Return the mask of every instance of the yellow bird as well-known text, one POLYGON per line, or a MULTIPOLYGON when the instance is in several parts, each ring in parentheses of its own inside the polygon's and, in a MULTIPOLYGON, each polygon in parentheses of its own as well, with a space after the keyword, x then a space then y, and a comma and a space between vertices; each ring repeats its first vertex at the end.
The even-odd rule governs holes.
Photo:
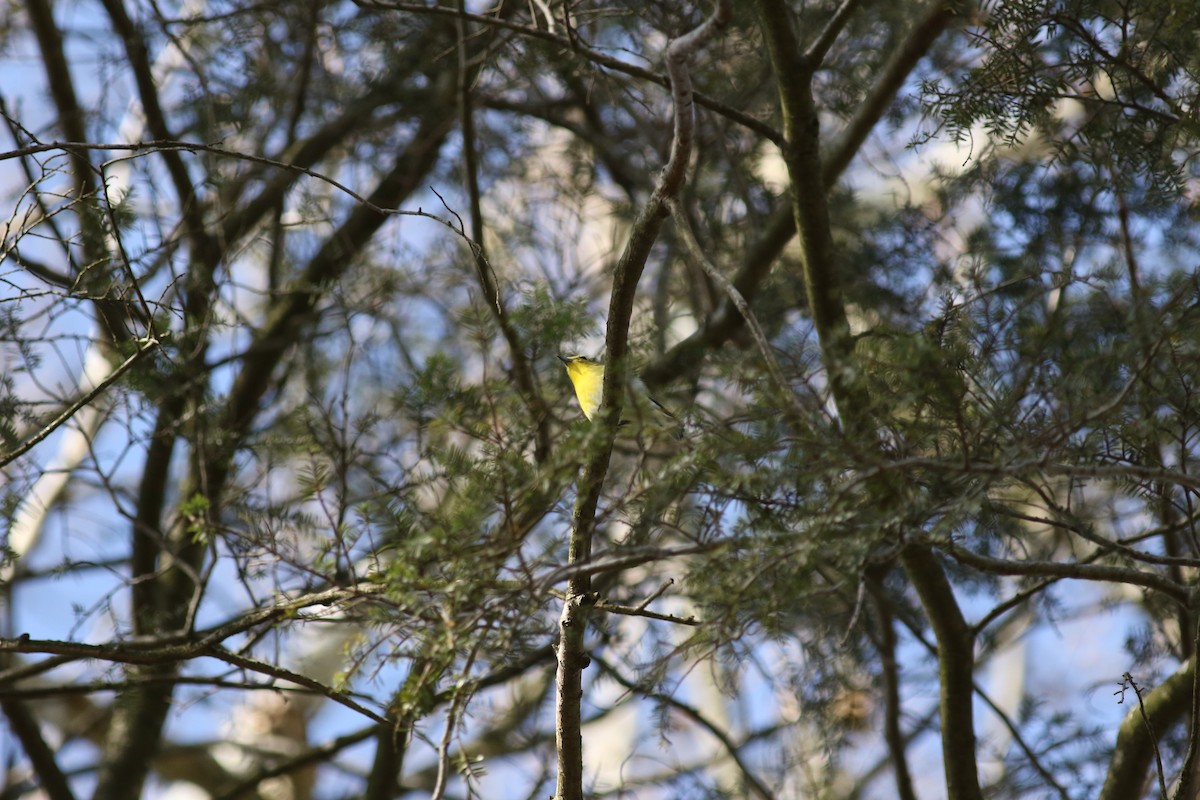
MULTIPOLYGON (((563 362, 572 384, 581 409, 588 420, 592 420, 601 405, 605 367, 602 362, 579 355, 562 356, 558 358, 563 362)), ((668 422, 673 425, 677 424, 675 417, 660 403, 649 395, 647 388, 641 380, 634 376, 629 387, 632 402, 639 415, 644 419, 658 417, 657 422, 661 425, 668 422), (652 407, 652 411, 646 407, 646 402, 652 407)), ((622 420, 622 424, 626 424, 629 420, 622 420)))

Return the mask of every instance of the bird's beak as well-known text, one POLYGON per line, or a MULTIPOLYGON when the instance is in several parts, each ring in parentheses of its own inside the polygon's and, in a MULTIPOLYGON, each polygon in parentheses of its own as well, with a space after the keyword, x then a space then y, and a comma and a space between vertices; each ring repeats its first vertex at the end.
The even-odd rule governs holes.
POLYGON ((565 364, 570 364, 570 358, 561 354, 557 356, 560 361, 565 364))

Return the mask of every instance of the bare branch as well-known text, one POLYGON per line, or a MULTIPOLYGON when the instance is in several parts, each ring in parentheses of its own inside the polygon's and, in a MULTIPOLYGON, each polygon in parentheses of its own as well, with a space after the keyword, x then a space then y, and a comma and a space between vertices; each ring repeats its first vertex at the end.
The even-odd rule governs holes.
POLYGON ((1123 677, 1123 681, 1118 692, 1114 693, 1120 695, 1120 702, 1124 701, 1126 688, 1131 689, 1136 697, 1139 715, 1148 733, 1154 756, 1156 771, 1159 787, 1160 800, 1168 800, 1167 788, 1161 753, 1158 744, 1158 736, 1154 729, 1153 723, 1146 711, 1146 706, 1143 700, 1142 689, 1135 681, 1130 673, 1126 672, 1123 677))
POLYGON ((618 669, 597 657, 596 661, 603 671, 628 690, 642 696, 661 702, 678 711, 709 732, 721 745, 739 769, 753 795, 763 800, 773 800, 775 795, 741 757, 740 748, 727 733, 714 723, 697 708, 680 700, 672 695, 657 691, 630 681, 618 669))
POLYGON ((915 68, 954 21, 962 16, 964 11, 958 3, 934 0, 927 7, 901 45, 884 64, 857 112, 845 125, 829 148, 823 162, 823 176, 827 186, 833 184, 859 151, 871 131, 891 106, 897 94, 915 68))
MULTIPOLYGON (((135 643, 115 643, 96 645, 21 637, 13 640, 0 639, 0 653, 44 653, 67 656, 78 659, 94 659, 115 663, 139 665, 167 665, 202 656, 209 656, 247 670, 291 682, 320 694, 377 722, 386 722, 387 718, 362 706, 339 691, 299 674, 268 663, 233 653, 206 640, 181 644, 135 643)), ((167 677, 165 681, 168 691, 173 684, 167 677)))
MULTIPOLYGON (((83 110, 80 106, 66 59, 62 35, 54 20, 52 5, 46 0, 31 0, 26 5, 37 39, 51 94, 58 113, 58 124, 68 139, 79 141, 87 141, 83 110)), ((78 151, 68 150, 72 163, 77 195, 81 197, 95 188, 95 177, 90 162, 78 151)))
MULTIPOLYGON (((952 4, 936 0, 899 48, 893 54, 876 79, 856 114, 845 126, 822 158, 820 169, 821 182, 824 187, 833 186, 859 151, 866 138, 891 105, 904 82, 956 17, 952 4)), ((739 330, 744 319, 730 299, 693 334, 674 347, 657 362, 643 371, 642 377, 650 387, 657 386, 684 372, 703 353, 724 343, 739 330)), ((785 247, 796 234, 796 222, 791 203, 784 202, 765 225, 765 231, 749 249, 732 282, 748 301, 753 302, 761 285, 785 247)), ((782 136, 770 140, 782 146, 782 136)))
POLYGON ((1012 561, 981 555, 953 543, 926 538, 925 543, 942 550, 956 561, 984 572, 995 574, 1044 577, 1072 578, 1082 580, 1118 583, 1139 586, 1159 593, 1183 605, 1188 603, 1188 593, 1185 588, 1166 578, 1159 575, 1130 568, 1073 562, 1035 561, 1025 559, 1012 561))
POLYGON ((883 681, 884 705, 884 736, 893 770, 898 800, 917 800, 906 754, 907 743, 901 724, 901 681, 896 649, 897 643, 890 598, 886 596, 881 582, 872 576, 866 579, 878 620, 878 643, 883 681))
POLYGON ((75 800, 67 780, 55 758, 55 753, 42 735, 38 720, 21 700, 10 698, 0 699, 0 708, 3 712, 9 728, 20 743, 29 758, 39 782, 39 787, 52 800, 75 800))
POLYGON ((786 398, 793 413, 798 421, 803 418, 803 411, 797 403, 795 395, 787 381, 765 334, 744 297, 733 284, 705 255, 697 240, 689 222, 677 200, 672 200, 669 204, 676 229, 688 255, 726 295, 746 322, 769 374, 782 398, 786 398))
MULTIPOLYGON (((145 38, 130 18, 122 0, 102 0, 115 32, 123 42, 129 65, 134 77, 142 110, 151 135, 159 139, 167 140, 175 138, 168 125, 165 113, 159 100, 158 82, 155 78, 145 38)), ((193 181, 177 151, 165 149, 160 151, 177 196, 178 206, 197 251, 202 249, 204 240, 208 237, 201 206, 197 201, 193 181)))
MULTIPOLYGON (((287 172, 314 178, 331 186, 352 199, 366 209, 381 215, 408 216, 424 218, 439 223, 467 241, 471 241, 464 231, 455 225, 448 219, 419 209, 415 211, 381 206, 335 179, 302 164, 229 149, 217 144, 169 139, 106 143, 62 141, 40 142, 0 153, 0 161, 46 152, 85 150, 120 152, 138 154, 173 150, 208 153, 247 162, 276 168, 287 172)), ((104 166, 119 162, 122 158, 115 158, 105 162, 104 166)))
POLYGON ((594 606, 596 610, 620 615, 641 617, 660 621, 664 621, 687 626, 699 626, 704 623, 691 616, 684 618, 673 615, 654 612, 641 607, 623 606, 599 600, 594 606))
MULTIPOLYGON (((582 43, 570 27, 565 37, 554 32, 491 15, 469 13, 447 6, 373 0, 353 0, 356 4, 364 8, 385 9, 454 17, 479 24, 509 29, 528 37, 561 46, 569 52, 578 53, 594 64, 616 72, 667 87, 671 86, 670 75, 664 76, 611 56, 582 43)), ((696 103, 728 118, 771 141, 779 143, 782 138, 780 132, 758 119, 702 93, 694 93, 696 103)))
POLYGON ((536 585, 539 592, 546 592, 553 586, 565 580, 569 582, 601 574, 627 569, 649 563, 718 550, 728 546, 728 542, 714 542, 709 544, 663 547, 630 547, 597 553, 586 561, 580 560, 556 567, 538 578, 536 585))
POLYGON ((832 18, 816 39, 804 53, 804 58, 809 64, 816 65, 821 64, 830 49, 853 15, 857 11, 860 0, 843 0, 832 18))
MULTIPOLYGON (((597 421, 604 426, 600 442, 584 466, 579 481, 568 546, 568 567, 590 562, 596 511, 611 457, 625 391, 628 332, 636 291, 647 259, 667 213, 667 202, 681 190, 692 151, 694 131, 693 96, 687 62, 726 26, 733 10, 730 0, 720 0, 714 11, 699 27, 668 45, 666 58, 675 117, 670 156, 658 180, 656 188, 638 216, 615 270, 609 305, 606 335, 607 364, 597 421)), ((588 664, 584 640, 588 614, 597 598, 591 595, 591 572, 582 572, 569 578, 561 619, 556 686, 556 747, 558 755, 557 800, 583 800, 583 773, 581 725, 582 671, 588 664)))

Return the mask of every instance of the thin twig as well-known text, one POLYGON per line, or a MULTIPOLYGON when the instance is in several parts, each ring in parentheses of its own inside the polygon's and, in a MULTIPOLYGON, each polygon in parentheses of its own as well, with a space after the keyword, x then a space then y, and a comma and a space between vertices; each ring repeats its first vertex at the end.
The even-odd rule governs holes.
POLYGON ((1081 561, 1071 562, 1020 560, 1011 560, 986 556, 954 543, 932 537, 923 536, 918 539, 924 544, 942 551, 949 557, 966 566, 992 574, 1038 577, 1054 577, 1140 586, 1148 590, 1156 591, 1184 606, 1188 604, 1188 592, 1183 586, 1156 573, 1119 566, 1090 564, 1081 561))
POLYGON ((797 418, 802 418, 803 412, 773 352, 768 339, 745 298, 732 283, 705 255, 678 200, 673 198, 669 206, 681 242, 690 257, 726 295, 745 321, 765 363, 769 374, 781 396, 787 398, 797 418))
POLYGON ((325 183, 351 198, 358 204, 381 215, 422 217, 440 223, 461 237, 470 241, 465 229, 456 228, 450 221, 419 209, 415 211, 382 207, 335 179, 310 168, 268 157, 228 149, 217 144, 171 140, 144 140, 136 142, 113 142, 105 143, 62 141, 40 142, 0 153, 0 161, 46 152, 62 151, 68 153, 77 150, 124 152, 131 154, 117 157, 103 163, 100 168, 131 158, 164 150, 176 150, 207 153, 272 167, 314 178, 325 183))
MULTIPOLYGON (((399 2, 382 2, 378 0, 353 0, 362 8, 393 10, 456 17, 479 24, 504 28, 529 37, 558 45, 571 52, 577 53, 600 67, 667 87, 672 86, 670 78, 614 57, 586 45, 580 40, 569 18, 569 2, 563 5, 565 35, 485 14, 464 13, 452 7, 399 2)), ((783 137, 779 131, 763 121, 705 94, 698 92, 694 95, 696 102, 777 144, 781 144, 783 137)), ((722 0, 718 5, 724 5, 727 0, 722 0)))
POLYGON ((49 436, 118 380, 143 358, 157 348, 161 344, 157 338, 149 338, 142 347, 118 366, 103 380, 91 390, 85 393, 69 406, 53 420, 15 449, 0 456, 0 469, 26 453, 49 436))
POLYGON ((1113 694, 1120 696, 1119 704, 1124 702, 1124 695, 1127 687, 1133 690, 1137 699, 1141 716, 1149 735, 1149 739, 1154 753, 1161 796, 1162 800, 1167 800, 1168 797, 1161 754, 1153 725, 1145 708, 1140 687, 1136 683, 1129 672, 1124 672, 1123 681, 1119 689, 1113 694))
POLYGON ((642 601, 635 609, 639 611, 645 610, 652 602, 664 594, 667 589, 675 583, 674 578, 669 578, 653 593, 642 601))
POLYGON ((740 755, 740 746, 733 741, 730 735, 713 722, 699 709, 665 692, 657 691, 631 681, 612 665, 597 657, 596 661, 603 671, 628 690, 643 697, 663 703, 677 710, 705 729, 718 740, 740 771, 753 795, 763 800, 773 800, 774 795, 761 779, 753 772, 740 755))
POLYGON ((586 560, 577 560, 554 568, 537 579, 535 586, 537 592, 545 592, 564 580, 571 581, 583 577, 589 577, 604 573, 632 568, 643 564, 685 556, 709 552, 728 546, 727 541, 706 544, 671 547, 629 547, 614 551, 604 551, 586 560))
POLYGON ((633 607, 614 604, 604 601, 600 601, 595 604, 596 610, 603 611, 620 615, 641 617, 661 621, 690 626, 701 626, 703 622, 691 616, 685 618, 673 615, 655 612, 639 607, 633 607))

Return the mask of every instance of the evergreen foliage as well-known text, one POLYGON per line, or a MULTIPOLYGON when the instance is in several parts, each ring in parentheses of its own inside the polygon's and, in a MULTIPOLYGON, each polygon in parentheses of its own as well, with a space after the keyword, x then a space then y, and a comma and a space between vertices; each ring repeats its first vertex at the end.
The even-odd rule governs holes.
POLYGON ((217 797, 268 796, 285 783, 292 797, 542 797, 552 792, 563 665, 578 647, 583 780, 587 797, 1187 797, 1200 736, 1191 712, 1197 642, 1200 240, 1196 223, 1200 10, 1175 2, 734 3, 724 27, 685 60, 695 91, 694 138, 681 185, 664 185, 685 109, 663 55, 714 13, 707 4, 551 2, 504 4, 153 2, 106 0, 78 19, 41 0, 9 13, 2 69, 36 51, 39 83, 2 89, 9 150, 0 161, 0 187, 11 207, 0 252, 0 581, 4 582, 0 677, 12 797, 24 780, 53 797, 152 797, 179 780, 217 797), (582 419, 557 354, 627 350, 626 365, 683 421, 680 433, 582 419), (630 329, 613 331, 620 301, 633 297, 630 329))

